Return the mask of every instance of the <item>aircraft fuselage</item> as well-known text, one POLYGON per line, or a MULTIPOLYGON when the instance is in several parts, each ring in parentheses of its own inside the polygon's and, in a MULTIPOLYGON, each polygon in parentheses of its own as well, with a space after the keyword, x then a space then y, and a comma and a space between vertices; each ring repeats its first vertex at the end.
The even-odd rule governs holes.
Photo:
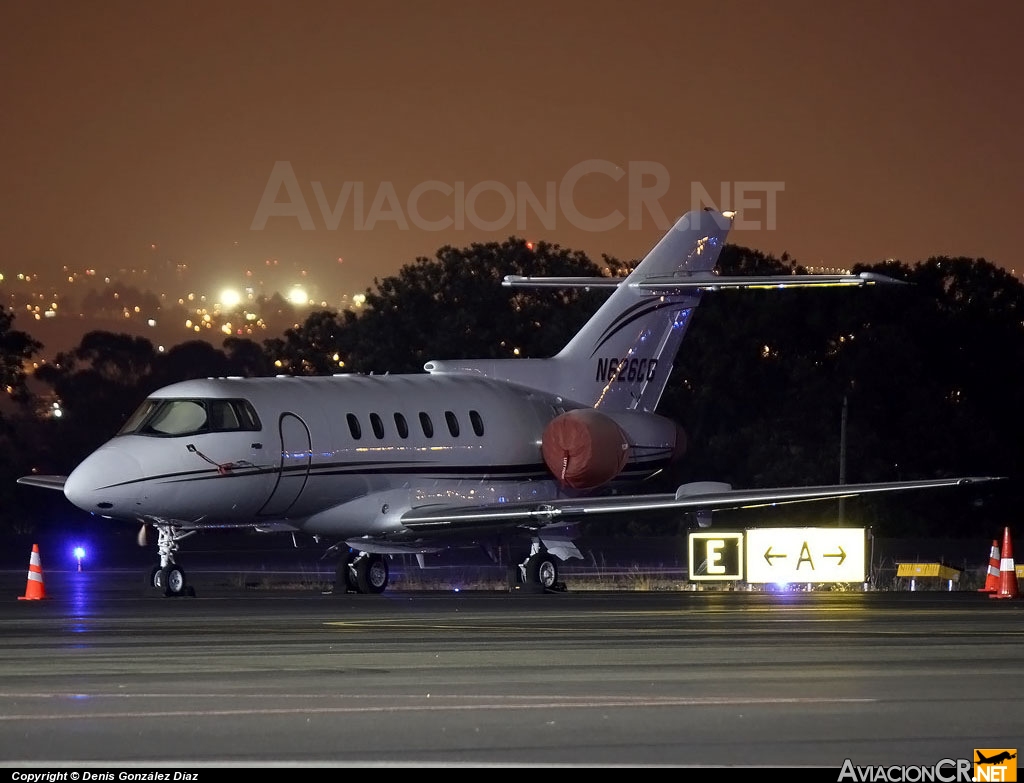
MULTIPOLYGON (((283 525, 312 534, 361 535, 401 533, 400 515, 410 508, 430 503, 497 503, 528 500, 544 501, 567 495, 540 455, 543 430, 556 417, 579 406, 552 395, 485 378, 421 375, 206 379, 177 383, 152 394, 139 418, 87 459, 68 477, 64 493, 76 506, 110 518, 175 520, 188 526, 211 527, 259 523, 283 525)), ((674 453, 676 425, 652 413, 619 414, 634 448, 617 482, 645 478, 663 467, 674 453)))

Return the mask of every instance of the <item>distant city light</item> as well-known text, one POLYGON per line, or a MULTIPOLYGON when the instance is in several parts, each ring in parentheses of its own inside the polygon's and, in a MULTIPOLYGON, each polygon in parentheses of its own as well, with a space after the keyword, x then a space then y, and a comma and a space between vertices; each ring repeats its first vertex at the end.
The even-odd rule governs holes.
POLYGON ((307 293, 303 288, 296 286, 291 289, 288 294, 288 301, 296 305, 304 305, 309 301, 307 293))
POLYGON ((228 288, 221 291, 220 296, 220 304, 226 307, 231 308, 238 306, 242 300, 241 294, 237 290, 228 288))

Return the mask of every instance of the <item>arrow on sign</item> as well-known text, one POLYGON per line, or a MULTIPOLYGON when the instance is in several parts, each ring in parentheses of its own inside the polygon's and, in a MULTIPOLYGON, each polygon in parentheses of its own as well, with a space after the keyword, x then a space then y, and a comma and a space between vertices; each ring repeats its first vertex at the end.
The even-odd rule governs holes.
POLYGON ((837 565, 842 565, 846 557, 846 553, 840 545, 839 548, 839 553, 835 554, 825 554, 824 557, 832 557, 839 558, 837 565))
POLYGON ((764 555, 765 560, 767 561, 769 565, 773 565, 772 560, 774 558, 784 558, 788 556, 785 554, 772 554, 771 549, 773 547, 769 546, 764 555))

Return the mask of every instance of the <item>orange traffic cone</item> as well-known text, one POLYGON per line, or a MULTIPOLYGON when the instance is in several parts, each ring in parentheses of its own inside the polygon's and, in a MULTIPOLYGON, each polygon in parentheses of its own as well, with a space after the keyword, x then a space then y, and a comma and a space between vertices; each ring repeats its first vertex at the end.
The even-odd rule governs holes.
POLYGON ((1000 563, 1000 582, 998 592, 989 594, 989 598, 1018 598, 1018 588, 1017 579, 1013 557, 1009 527, 1005 527, 1000 563))
POLYGON ((990 557, 984 587, 979 589, 978 592, 994 593, 999 590, 1000 580, 1000 548, 997 540, 993 540, 990 553, 990 557))
POLYGON ((26 592, 24 596, 19 596, 19 600, 34 600, 46 598, 40 557, 38 545, 34 544, 32 550, 27 580, 26 592))

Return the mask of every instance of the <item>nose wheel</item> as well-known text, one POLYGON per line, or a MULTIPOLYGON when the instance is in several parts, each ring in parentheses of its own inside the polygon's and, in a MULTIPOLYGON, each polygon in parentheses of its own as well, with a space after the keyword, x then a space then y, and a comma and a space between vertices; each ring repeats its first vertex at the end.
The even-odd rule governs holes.
POLYGON ((147 579, 147 586, 162 593, 164 597, 195 596, 195 590, 187 581, 184 569, 174 562, 174 554, 178 548, 178 541, 191 535, 196 531, 190 531, 183 533, 178 529, 166 524, 155 524, 159 535, 158 548, 160 563, 152 568, 147 579))
POLYGON ((152 569, 149 582, 150 586, 163 593, 164 597, 174 597, 186 595, 195 596, 194 588, 187 584, 184 569, 177 565, 173 565, 165 567, 157 565, 152 569))

